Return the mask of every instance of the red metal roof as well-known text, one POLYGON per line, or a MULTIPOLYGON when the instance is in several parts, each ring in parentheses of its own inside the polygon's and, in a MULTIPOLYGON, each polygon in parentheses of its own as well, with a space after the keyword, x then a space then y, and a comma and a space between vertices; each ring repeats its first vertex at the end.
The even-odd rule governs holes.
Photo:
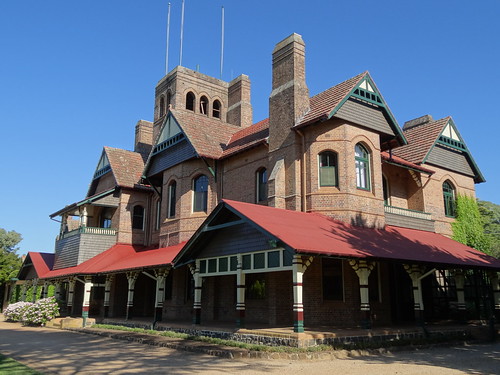
POLYGON ((443 264, 447 266, 473 266, 500 269, 500 260, 494 258, 437 233, 397 227, 389 226, 381 230, 355 226, 340 222, 320 214, 299 212, 227 200, 222 201, 269 233, 300 253, 307 253, 346 257, 382 259, 390 259, 411 262, 422 262, 443 264))
POLYGON ((52 268, 54 262, 55 254, 35 252, 28 252, 28 256, 25 262, 30 259, 34 268, 39 278, 43 278, 52 268))
POLYGON ((154 249, 126 244, 117 244, 100 254, 82 263, 78 266, 55 270, 46 273, 42 278, 50 278, 80 274, 96 274, 146 268, 155 266, 170 265, 173 259, 184 245, 184 242, 180 244, 168 247, 154 249))
POLYGON ((406 160, 400 157, 393 155, 388 154, 390 153, 383 151, 385 152, 381 152, 381 156, 382 160, 391 163, 397 164, 402 166, 405 167, 423 172, 428 174, 432 174, 436 172, 432 170, 413 163, 406 160))

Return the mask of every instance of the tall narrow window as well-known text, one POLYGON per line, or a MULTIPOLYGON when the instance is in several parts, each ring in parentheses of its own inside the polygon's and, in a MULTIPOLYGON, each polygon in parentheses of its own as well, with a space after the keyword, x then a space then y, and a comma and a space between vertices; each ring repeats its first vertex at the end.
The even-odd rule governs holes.
POLYGON ((186 95, 186 109, 189 110, 194 111, 195 100, 195 96, 192 92, 188 92, 186 95))
POLYGON ((366 190, 370 190, 370 171, 369 154, 365 147, 358 143, 355 147, 355 156, 356 178, 356 182, 357 188, 366 190))
POLYGON ((389 186, 387 178, 384 175, 383 178, 383 193, 384 203, 386 206, 390 206, 390 197, 389 186))
POLYGON ((215 118, 221 118, 221 104, 219 100, 215 100, 213 103, 213 111, 212 116, 215 118))
POLYGON ((207 212, 208 190, 208 176, 202 175, 198 177, 193 181, 193 190, 194 194, 193 201, 193 212, 207 212))
POLYGON ((140 205, 137 205, 133 207, 133 213, 132 228, 135 229, 144 230, 144 207, 140 205))
POLYGON ((344 298, 343 271, 342 261, 338 259, 334 259, 322 258, 322 274, 323 298, 326 300, 335 300, 342 301, 344 298))
POLYGON ((169 184, 168 189, 168 217, 170 218, 175 217, 176 211, 176 181, 173 181, 169 184))
POLYGON ((262 168, 257 171, 256 177, 257 175, 257 187, 256 192, 257 202, 262 202, 266 200, 267 200, 267 172, 266 168, 262 168))
POLYGON ((169 91, 167 92, 166 101, 166 110, 168 111, 170 109, 171 101, 171 92, 169 91))
POLYGON ((337 155, 335 152, 327 151, 319 154, 319 180, 320 186, 338 186, 337 169, 337 155))
POLYGON ((208 100, 206 96, 202 96, 200 99, 200 113, 208 116, 208 100))
POLYGON ((443 197, 444 203, 445 215, 449 217, 455 217, 456 215, 456 205, 455 207, 456 202, 455 189, 451 182, 447 180, 447 181, 444 182, 442 186, 443 190, 443 197))
POLYGON ((161 221, 161 201, 159 200, 157 201, 156 202, 156 215, 155 226, 155 230, 159 230, 160 229, 161 221))
POLYGON ((160 97, 159 108, 159 113, 160 117, 164 116, 166 112, 165 107, 165 100, 163 96, 160 97))

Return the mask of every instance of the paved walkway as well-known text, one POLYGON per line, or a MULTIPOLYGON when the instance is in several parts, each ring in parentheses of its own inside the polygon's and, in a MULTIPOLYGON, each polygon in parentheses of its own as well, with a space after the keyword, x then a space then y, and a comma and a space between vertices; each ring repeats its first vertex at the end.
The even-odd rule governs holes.
POLYGON ((500 342, 493 345, 476 345, 461 347, 428 349, 416 351, 405 351, 392 354, 374 355, 363 357, 348 357, 325 361, 257 360, 230 360, 197 353, 193 353, 129 342, 91 335, 38 327, 24 327, 17 323, 5 323, 2 318, 0 322, 0 352, 44 373, 65 375, 82 374, 241 374, 262 374, 266 373, 294 375, 306 372, 314 374, 347 374, 358 375, 423 374, 435 375, 462 374, 500 374, 500 342))

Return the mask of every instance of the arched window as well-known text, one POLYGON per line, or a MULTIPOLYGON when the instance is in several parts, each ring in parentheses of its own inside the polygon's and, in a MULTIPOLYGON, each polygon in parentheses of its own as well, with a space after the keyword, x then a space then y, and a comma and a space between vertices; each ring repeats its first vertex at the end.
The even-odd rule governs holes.
POLYGON ((358 189, 370 190, 370 170, 369 153, 365 147, 358 143, 355 147, 355 156, 356 178, 356 185, 358 189))
POLYGON ((267 200, 267 172, 266 168, 262 168, 257 171, 256 176, 257 183, 256 186, 256 201, 258 202, 262 202, 266 200, 267 200))
POLYGON ((176 211, 176 181, 173 181, 169 184, 168 189, 168 218, 170 218, 175 217, 176 211))
POLYGON ((390 197, 389 184, 387 179, 384 175, 383 178, 383 193, 384 203, 386 206, 390 206, 390 197))
POLYGON ((166 101, 166 110, 168 111, 170 109, 171 101, 171 92, 169 91, 167 92, 166 101))
POLYGON ((200 99, 200 113, 208 116, 208 100, 206 96, 202 96, 200 99))
POLYGON ((137 205, 133 207, 132 228, 133 229, 144 230, 144 207, 140 205, 137 205))
POLYGON ((219 100, 215 100, 213 103, 213 111, 212 116, 215 118, 221 118, 221 104, 219 100))
POLYGON ((320 186, 338 186, 337 163, 337 153, 330 151, 326 151, 319 154, 319 180, 320 186))
POLYGON ((188 92, 186 95, 186 109, 189 110, 194 111, 195 105, 195 96, 192 92, 188 92))
POLYGON ((159 108, 159 115, 160 117, 164 116, 166 112, 165 107, 165 100, 163 96, 160 97, 159 108))
POLYGON ((200 175, 200 176, 193 180, 193 190, 194 194, 193 199, 193 212, 207 212, 208 190, 208 177, 204 175, 200 175))
POLYGON ((445 215, 449 217, 455 217, 456 215, 456 198, 455 189, 453 185, 450 181, 447 180, 442 184, 445 215))

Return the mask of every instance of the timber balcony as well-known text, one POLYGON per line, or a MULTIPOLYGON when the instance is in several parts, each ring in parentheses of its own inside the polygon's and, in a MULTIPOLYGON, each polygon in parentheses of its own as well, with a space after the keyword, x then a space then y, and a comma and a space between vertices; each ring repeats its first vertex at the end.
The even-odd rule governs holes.
POLYGON ((117 230, 110 228, 89 227, 84 226, 68 232, 62 233, 56 238, 55 249, 56 256, 55 260, 54 269, 70 267, 75 266, 91 258, 115 245, 117 241, 117 230))
POLYGON ((430 213, 414 210, 391 206, 385 205, 384 207, 386 224, 396 226, 427 231, 434 232, 435 228, 434 222, 430 213))

